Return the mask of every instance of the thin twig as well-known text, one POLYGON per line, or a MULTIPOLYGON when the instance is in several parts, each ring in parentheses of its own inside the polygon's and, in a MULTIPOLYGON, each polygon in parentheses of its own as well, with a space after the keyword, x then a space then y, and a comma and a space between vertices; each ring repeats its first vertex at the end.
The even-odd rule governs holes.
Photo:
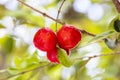
MULTIPOLYGON (((48 18, 49 18, 54 21, 63 25, 65 24, 65 23, 53 18, 54 17, 52 17, 45 13, 32 7, 28 4, 24 2, 21 0, 16 0, 18 1, 24 5, 39 13, 48 18)), ((86 34, 94 37, 95 35, 88 32, 84 30, 79 30, 84 34, 86 34)), ((62 3, 61 8, 60 7, 58 12, 60 12, 61 9, 64 2, 66 1, 64 0, 62 3)), ((59 15, 58 16, 59 18, 59 15)))
POLYGON ((66 24, 62 22, 58 20, 57 20, 45 13, 39 10, 32 7, 28 4, 24 2, 21 0, 16 0, 18 1, 24 5, 39 13, 46 17, 47 17, 56 22, 56 21, 61 24, 63 25, 66 24))
POLYGON ((3 79, 0 79, 1 80, 5 80, 19 75, 22 75, 29 72, 36 70, 41 69, 48 65, 47 63, 46 65, 37 67, 33 69, 21 72, 17 74, 9 76, 3 79))
POLYGON ((120 12, 120 4, 118 0, 112 0, 118 12, 119 14, 120 12))
POLYGON ((56 33, 57 31, 57 22, 59 21, 58 18, 59 20, 59 15, 61 11, 63 5, 66 0, 63 0, 58 10, 57 18, 55 19, 57 19, 56 24, 56 33))
POLYGON ((84 34, 85 34, 95 37, 96 35, 88 32, 84 30, 79 30, 84 34))
POLYGON ((88 56, 77 58, 73 59, 75 60, 88 59, 88 60, 94 58, 107 56, 111 56, 120 55, 120 51, 118 51, 118 52, 106 54, 102 54, 98 55, 88 56))

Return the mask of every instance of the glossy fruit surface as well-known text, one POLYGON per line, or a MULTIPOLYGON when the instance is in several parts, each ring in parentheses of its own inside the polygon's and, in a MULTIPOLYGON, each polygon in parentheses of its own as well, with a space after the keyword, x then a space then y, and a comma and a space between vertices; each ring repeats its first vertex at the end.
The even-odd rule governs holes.
POLYGON ((58 31, 57 35, 58 43, 60 47, 66 50, 68 50, 75 47, 81 39, 81 32, 79 30, 72 26, 66 25, 62 26, 62 28, 58 31))
POLYGON ((33 40, 35 47, 36 47, 41 50, 44 51, 48 51, 52 50, 56 48, 57 39, 56 35, 53 31, 48 28, 43 28, 39 30, 38 30, 35 35, 33 40))
POLYGON ((59 61, 57 55, 58 49, 57 48, 53 50, 47 52, 47 57, 49 60, 50 61, 54 63, 59 63, 59 61))

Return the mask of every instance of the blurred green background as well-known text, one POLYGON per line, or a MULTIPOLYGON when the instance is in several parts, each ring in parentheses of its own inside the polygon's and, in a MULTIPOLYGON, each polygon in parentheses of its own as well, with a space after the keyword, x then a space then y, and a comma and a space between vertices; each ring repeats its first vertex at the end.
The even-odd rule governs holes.
MULTIPOLYGON (((76 62, 70 67, 66 67, 60 64, 54 64, 49 62, 46 57, 46 52, 41 51, 35 48, 33 44, 33 39, 35 32, 39 29, 43 27, 48 27, 55 31, 56 27, 55 22, 48 18, 36 12, 15 0, 0 0, 0 80, 120 80, 120 56, 110 56, 100 57, 94 58, 90 60, 79 60, 76 62)), ((114 30, 113 27, 111 20, 117 16, 118 14, 112 0, 66 0, 63 6, 59 17, 60 21, 64 22, 70 25, 72 25, 79 29, 86 30, 86 31, 96 35, 102 35, 102 37, 100 36, 95 39, 94 37, 84 34, 82 34, 82 40, 79 44, 75 49, 71 50, 71 54, 70 57, 73 58, 77 58, 102 54, 113 53, 120 50, 119 48, 120 46, 115 44, 115 40, 120 38, 119 33, 115 32, 111 34, 107 31, 112 30, 114 30), (109 39, 110 40, 105 43, 103 39, 103 38, 107 38, 107 40, 109 39), (103 34, 105 32, 108 34, 103 34)), ((62 0, 22 0, 37 9, 46 13, 54 18, 56 18, 58 11, 59 8, 62 0)), ((59 28, 62 25, 58 23, 59 28)))

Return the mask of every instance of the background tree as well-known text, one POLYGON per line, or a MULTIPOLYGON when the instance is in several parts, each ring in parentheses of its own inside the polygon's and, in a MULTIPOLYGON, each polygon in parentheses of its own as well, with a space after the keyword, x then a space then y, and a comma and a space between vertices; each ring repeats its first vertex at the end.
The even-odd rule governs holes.
POLYGON ((120 64, 119 60, 120 48, 120 22, 119 18, 120 8, 120 4, 118 0, 1 0, 0 3, 0 80, 56 80, 120 80, 120 64), (74 48, 70 49, 70 55, 67 55, 65 51, 59 49, 57 57, 60 62, 59 64, 53 63, 49 61, 46 57, 47 53, 36 48, 33 43, 33 39, 36 32, 44 27, 47 27, 54 31, 54 34, 61 29, 64 24, 68 24, 75 27, 77 29, 82 33, 82 38, 78 45, 74 48))

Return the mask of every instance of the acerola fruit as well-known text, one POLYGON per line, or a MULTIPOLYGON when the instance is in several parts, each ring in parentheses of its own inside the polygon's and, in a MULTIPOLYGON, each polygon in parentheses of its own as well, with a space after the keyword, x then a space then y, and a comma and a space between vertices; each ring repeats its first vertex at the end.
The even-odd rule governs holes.
POLYGON ((59 63, 59 61, 57 55, 58 49, 56 48, 50 51, 47 51, 47 57, 49 60, 50 61, 54 63, 59 63))
POLYGON ((81 39, 82 35, 81 37, 81 32, 79 30, 72 26, 67 25, 63 25, 65 26, 61 26, 63 27, 58 31, 57 36, 58 41, 58 45, 62 48, 66 50, 69 55, 69 49, 71 49, 75 47, 81 39))
POLYGON ((50 51, 56 48, 57 39, 56 35, 53 31, 48 28, 43 28, 39 30, 38 30, 35 35, 33 40, 35 47, 36 47, 41 50, 44 51, 50 51))
POLYGON ((65 49, 65 50, 68 56, 70 54, 70 50, 69 49, 65 49))

